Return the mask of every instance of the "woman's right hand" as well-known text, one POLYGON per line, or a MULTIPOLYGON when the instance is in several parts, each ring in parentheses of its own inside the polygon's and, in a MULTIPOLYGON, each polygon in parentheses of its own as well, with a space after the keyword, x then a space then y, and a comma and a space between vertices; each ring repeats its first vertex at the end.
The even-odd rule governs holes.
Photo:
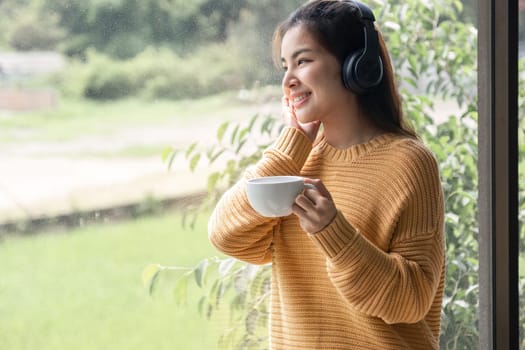
POLYGON ((316 137, 320 127, 320 122, 318 121, 307 123, 301 123, 297 118, 294 107, 290 102, 288 96, 282 96, 282 114, 283 120, 286 126, 294 127, 300 130, 313 142, 316 137))

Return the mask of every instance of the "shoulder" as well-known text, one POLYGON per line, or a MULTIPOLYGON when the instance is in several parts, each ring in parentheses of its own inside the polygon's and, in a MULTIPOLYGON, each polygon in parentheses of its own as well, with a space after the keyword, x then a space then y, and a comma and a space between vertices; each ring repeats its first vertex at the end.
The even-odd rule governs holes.
POLYGON ((392 136, 389 141, 384 144, 382 151, 389 155, 390 160, 410 168, 418 166, 428 166, 437 168, 437 161, 435 156, 433 153, 423 141, 413 138, 401 136, 392 136))
POLYGON ((389 141, 384 144, 377 154, 382 154, 381 158, 383 159, 384 163, 389 169, 388 173, 395 178, 399 179, 407 185, 417 186, 423 183, 427 185, 431 183, 436 187, 439 183, 439 167, 435 156, 425 143, 418 139, 402 136, 392 136, 389 141))

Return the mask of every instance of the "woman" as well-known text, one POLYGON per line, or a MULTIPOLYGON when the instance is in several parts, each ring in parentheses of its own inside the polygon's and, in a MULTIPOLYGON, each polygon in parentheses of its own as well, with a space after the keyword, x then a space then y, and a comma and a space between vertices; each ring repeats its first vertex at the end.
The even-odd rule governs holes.
POLYGON ((270 337, 271 349, 288 349, 438 349, 445 263, 443 230, 444 220, 443 198, 436 159, 404 121, 388 53, 384 41, 374 26, 372 12, 363 4, 351 1, 313 0, 299 8, 276 29, 274 47, 283 68, 283 114, 287 127, 255 166, 247 170, 243 178, 222 197, 210 219, 209 236, 212 243, 223 253, 254 264, 272 263, 272 280, 270 337), (292 215, 278 219, 261 217, 249 206, 245 188, 246 179, 272 175, 300 175, 317 189, 307 189, 296 198, 292 215))

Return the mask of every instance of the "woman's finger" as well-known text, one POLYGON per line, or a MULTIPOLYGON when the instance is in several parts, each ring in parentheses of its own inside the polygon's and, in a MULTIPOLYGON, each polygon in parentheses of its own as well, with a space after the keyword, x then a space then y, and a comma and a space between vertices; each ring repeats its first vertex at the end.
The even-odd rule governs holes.
POLYGON ((313 201, 308 197, 304 194, 299 194, 301 195, 298 195, 295 201, 295 204, 299 206, 302 209, 307 212, 310 211, 315 210, 315 202, 313 201))
POLYGON ((324 197, 325 197, 332 201, 332 197, 330 193, 322 181, 319 179, 303 178, 304 183, 312 184, 317 189, 318 193, 324 197))

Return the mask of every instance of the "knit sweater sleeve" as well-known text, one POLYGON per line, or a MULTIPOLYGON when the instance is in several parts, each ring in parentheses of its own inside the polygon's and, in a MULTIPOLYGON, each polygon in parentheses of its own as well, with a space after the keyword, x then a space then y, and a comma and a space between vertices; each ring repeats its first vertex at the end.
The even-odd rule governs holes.
POLYGON ((285 128, 274 145, 264 152, 262 159, 253 167, 247 170, 241 179, 221 197, 209 220, 208 233, 211 243, 220 251, 228 255, 253 264, 264 264, 271 261, 271 246, 273 238, 273 231, 280 219, 262 217, 250 207, 246 193, 246 181, 251 178, 263 176, 286 175, 298 175, 312 148, 312 143, 302 132, 294 128, 285 128))
POLYGON ((386 323, 416 323, 423 319, 430 309, 439 286, 444 264, 444 250, 443 223, 444 219, 443 198, 437 166, 434 157, 428 152, 420 152, 407 163, 406 183, 406 199, 400 212, 389 249, 385 251, 377 247, 364 237, 346 218, 343 213, 339 211, 332 223, 325 229, 310 236, 327 257, 327 268, 329 277, 342 296, 355 308, 370 316, 382 318, 386 323))

